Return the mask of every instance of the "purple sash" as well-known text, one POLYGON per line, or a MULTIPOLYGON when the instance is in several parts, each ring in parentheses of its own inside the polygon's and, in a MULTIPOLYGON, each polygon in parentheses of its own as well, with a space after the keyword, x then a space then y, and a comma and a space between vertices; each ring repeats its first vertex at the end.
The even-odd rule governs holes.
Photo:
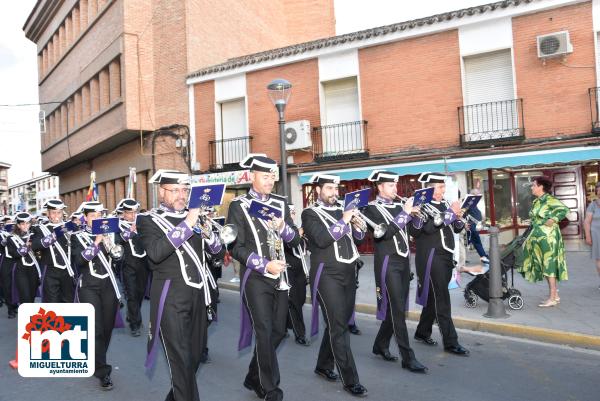
POLYGON ((157 348, 160 326, 161 321, 165 302, 169 289, 171 280, 166 280, 162 288, 154 330, 154 335, 151 340, 150 349, 147 356, 145 363, 146 373, 149 375, 156 361, 157 354, 158 348, 157 348))
POLYGON ((420 294, 418 288, 416 294, 416 303, 424 307, 427 303, 430 284, 430 275, 432 264, 433 259, 435 251, 435 248, 432 248, 429 255, 426 267, 425 272, 423 283, 420 294))
POLYGON ((320 263, 317 269, 314 282, 311 297, 312 295, 312 308, 311 331, 311 337, 316 336, 319 330, 319 319, 318 314, 319 308, 317 298, 317 293, 321 275, 325 263, 320 263))
POLYGON ((249 276, 252 270, 249 268, 247 268, 244 274, 240 287, 240 294, 241 298, 240 309, 240 317, 241 323, 240 328, 240 332, 238 344, 238 351, 248 347, 251 345, 252 337, 252 324, 248 308, 247 307, 244 302, 245 287, 249 276))
POLYGON ((384 257, 380 280, 381 290, 381 298, 382 296, 381 302, 377 311, 376 318, 379 320, 385 320, 387 312, 387 302, 388 304, 387 293, 386 278, 389 259, 389 254, 384 257))

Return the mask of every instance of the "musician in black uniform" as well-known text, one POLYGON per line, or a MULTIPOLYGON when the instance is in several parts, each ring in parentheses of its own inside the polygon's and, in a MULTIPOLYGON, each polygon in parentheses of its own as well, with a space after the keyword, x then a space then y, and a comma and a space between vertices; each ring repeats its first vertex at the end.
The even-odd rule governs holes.
POLYGON ((410 276, 410 253, 408 239, 413 213, 419 210, 412 207, 413 203, 412 197, 403 203, 397 201, 397 187, 398 175, 392 172, 375 170, 367 179, 377 185, 378 194, 376 200, 370 203, 363 213, 376 224, 383 224, 386 229, 382 237, 374 236, 375 247, 374 264, 375 279, 377 295, 377 318, 382 321, 373 346, 373 353, 380 356, 387 361, 396 361, 398 358, 390 353, 389 348, 391 338, 394 334, 402 359, 402 367, 412 372, 425 373, 428 369, 416 360, 414 353, 409 344, 409 339, 405 320, 409 290, 410 276))
POLYGON ((350 346, 350 337, 348 325, 354 309, 356 290, 356 262, 359 256, 356 246, 364 239, 365 233, 359 229, 356 208, 345 212, 338 202, 339 176, 317 174, 312 177, 310 182, 317 185, 316 189, 318 197, 317 203, 302 212, 302 223, 311 255, 310 283, 313 302, 313 326, 311 334, 316 336, 318 319, 317 299, 322 308, 326 326, 321 344, 315 372, 329 381, 336 381, 338 376, 334 371, 334 363, 339 371, 344 389, 354 396, 365 397, 368 391, 360 382, 350 346))
POLYGON ((61 200, 57 199, 47 200, 44 206, 49 220, 46 224, 40 222, 37 226, 32 227, 32 250, 40 254, 40 260, 41 264, 46 266, 46 270, 44 275, 43 292, 43 298, 44 302, 53 303, 69 303, 74 301, 75 275, 71 265, 69 258, 71 252, 68 234, 64 231, 63 211, 66 206, 61 200))
POLYGON ((147 254, 149 267, 153 274, 150 298, 150 314, 148 356, 145 367, 151 369, 162 341, 170 369, 171 381, 171 388, 165 399, 169 401, 199 401, 199 395, 196 380, 196 373, 199 367, 207 333, 208 319, 212 317, 210 288, 216 285, 203 256, 205 252, 222 256, 224 248, 219 237, 213 234, 208 237, 204 234, 194 230, 200 215, 200 209, 185 210, 190 189, 188 175, 177 171, 169 170, 159 170, 150 178, 149 183, 156 184, 160 203, 159 207, 137 217, 137 229, 143 246, 147 254))
POLYGON ((137 233, 137 229, 135 223, 138 209, 140 205, 134 198, 125 198, 120 201, 117 206, 117 210, 121 213, 120 226, 120 233, 116 238, 116 243, 122 245, 124 250, 121 266, 123 282, 127 303, 127 321, 130 327, 131 335, 135 337, 140 336, 140 329, 142 324, 141 307, 145 292, 148 278, 148 271, 146 253, 142 245, 140 237, 137 233))
POLYGON ((431 338, 433 321, 437 320, 442 335, 445 352, 468 357, 469 351, 458 343, 457 334, 452 320, 450 298, 448 287, 454 266, 453 256, 455 249, 454 233, 458 233, 464 229, 464 223, 460 219, 463 213, 460 209, 460 204, 456 201, 451 204, 444 199, 445 189, 445 175, 430 173, 422 173, 418 180, 428 187, 434 187, 433 199, 430 205, 433 209, 433 214, 414 235, 416 242, 416 255, 415 260, 419 286, 418 294, 426 303, 423 308, 414 338, 428 345, 434 346, 438 343, 431 338))
MULTIPOLYGON (((304 259, 307 245, 304 239, 296 247, 285 246, 286 260, 288 264, 288 276, 291 287, 289 294, 289 307, 287 321, 287 328, 292 330, 295 336, 295 342, 300 345, 309 346, 310 342, 306 336, 306 332, 302 310, 303 306, 306 301, 306 287, 308 283, 308 266, 304 259)), ((296 215, 294 205, 290 204, 289 207, 291 217, 294 222, 296 215)), ((303 233, 301 226, 298 230, 300 236, 302 237, 303 233)))
POLYGON ((13 293, 12 289, 13 285, 13 272, 15 261, 8 251, 8 240, 10 233, 7 229, 12 223, 10 216, 5 216, 2 221, 3 223, 3 228, 0 234, 0 245, 3 257, 0 267, 0 284, 2 287, 4 296, 4 300, 7 307, 8 318, 11 319, 17 317, 17 305, 13 301, 13 293))
POLYGON ((275 251, 270 248, 267 239, 269 229, 273 230, 288 246, 297 247, 301 239, 289 213, 285 198, 272 194, 277 168, 276 162, 262 154, 250 154, 240 163, 240 167, 250 169, 252 186, 247 195, 236 198, 230 204, 228 215, 228 223, 236 226, 239 230, 236 241, 232 244, 231 253, 233 258, 240 262, 241 294, 243 303, 246 307, 242 321, 239 349, 250 346, 252 327, 256 337, 256 341, 253 356, 244 382, 244 386, 266 400, 283 400, 283 392, 279 387, 280 378, 276 350, 286 333, 286 320, 288 309, 288 291, 277 289, 286 266, 286 260, 272 260, 271 254, 275 251), (249 215, 248 208, 253 199, 282 210, 282 218, 277 218, 269 223, 249 215))
POLYGON ((73 260, 80 274, 77 287, 78 298, 79 302, 93 304, 95 311, 95 369, 94 376, 100 380, 101 390, 111 390, 113 386, 111 376, 112 366, 107 363, 107 351, 110 343, 121 296, 112 266, 112 260, 110 252, 114 243, 113 234, 92 234, 92 221, 101 218, 104 208, 102 204, 94 201, 82 203, 81 209, 86 222, 82 230, 72 234, 70 238, 73 260))
POLYGON ((37 260, 31 249, 31 234, 30 230, 32 217, 28 212, 21 212, 16 215, 13 230, 7 241, 8 247, 8 253, 15 262, 15 272, 14 276, 15 284, 19 296, 18 299, 19 303, 32 303, 35 301, 36 293, 41 281, 41 270, 37 260))

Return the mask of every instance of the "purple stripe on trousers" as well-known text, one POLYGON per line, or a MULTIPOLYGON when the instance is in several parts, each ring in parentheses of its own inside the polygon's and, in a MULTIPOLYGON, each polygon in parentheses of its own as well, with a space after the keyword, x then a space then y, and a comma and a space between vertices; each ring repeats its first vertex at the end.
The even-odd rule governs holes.
POLYGON ((158 342, 160 326, 161 321, 167 294, 169 290, 171 280, 166 280, 162 288, 154 330, 154 336, 152 337, 150 350, 148 353, 145 363, 146 373, 150 374, 153 367, 156 361, 157 354, 158 350, 158 342))
POLYGON ((381 321, 385 320, 387 312, 387 302, 388 304, 387 293, 386 278, 389 259, 389 255, 386 255, 383 262, 380 279, 381 291, 381 301, 377 310, 376 318, 381 321))
POLYGON ((75 303, 79 303, 80 302, 79 297, 78 291, 80 287, 80 279, 77 279, 75 289, 74 298, 73 302, 75 303))
POLYGON ((11 277, 12 277, 11 290, 12 303, 17 306, 19 302, 19 296, 18 289, 16 285, 15 277, 16 269, 16 263, 13 263, 11 277))
POLYGON ((43 274, 42 272, 41 282, 39 288, 39 295, 41 299, 41 302, 44 302, 44 293, 43 291, 45 278, 48 267, 47 265, 44 265, 43 274))
POLYGON ((355 312, 354 308, 350 318, 348 322, 348 325, 353 326, 355 325, 355 312))
POLYGON ((321 274, 325 263, 320 263, 318 266, 315 277, 315 280, 313 284, 312 294, 312 308, 311 331, 311 337, 316 336, 319 330, 319 323, 318 310, 319 312, 317 297, 318 286, 320 281, 321 274))
POLYGON ((247 268, 244 274, 240 287, 240 294, 241 298, 240 307, 240 331, 238 345, 238 351, 248 347, 251 345, 252 337, 252 324, 248 308, 245 304, 244 300, 245 288, 249 276, 252 271, 250 268, 247 268))
POLYGON ((120 309, 120 303, 117 308, 115 319, 115 322, 113 328, 124 328, 125 326, 120 309))
POLYGON ((416 295, 416 303, 424 307, 425 307, 427 303, 430 284, 430 276, 433 258, 435 252, 435 248, 432 248, 429 254, 424 277, 420 295, 418 289, 416 295))

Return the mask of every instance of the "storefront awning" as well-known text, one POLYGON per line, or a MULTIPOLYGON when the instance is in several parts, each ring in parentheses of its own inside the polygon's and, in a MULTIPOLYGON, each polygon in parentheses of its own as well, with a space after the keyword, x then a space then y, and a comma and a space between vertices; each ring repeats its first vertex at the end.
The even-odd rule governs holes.
MULTIPOLYGON (((366 179, 374 169, 383 169, 394 172, 400 175, 416 175, 426 171, 451 173, 494 168, 501 168, 534 166, 588 161, 593 160, 600 160, 600 146, 587 146, 559 149, 512 153, 452 159, 448 158, 418 162, 383 165, 337 170, 320 171, 320 173, 329 173, 339 175, 342 180, 366 179)), ((301 184, 306 184, 314 172, 300 174, 299 180, 301 184)))

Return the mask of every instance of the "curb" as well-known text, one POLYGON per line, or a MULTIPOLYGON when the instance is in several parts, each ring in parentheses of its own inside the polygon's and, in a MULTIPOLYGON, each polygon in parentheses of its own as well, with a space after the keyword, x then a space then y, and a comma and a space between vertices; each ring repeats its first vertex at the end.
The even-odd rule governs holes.
MULTIPOLYGON (((596 336, 530 326, 479 320, 457 317, 452 317, 455 327, 467 330, 485 332, 539 341, 548 343, 600 350, 600 336, 596 336)), ((356 304, 355 308, 356 312, 373 315, 377 314, 375 305, 367 304, 356 304)), ((235 291, 239 291, 239 284, 219 283, 219 288, 235 291)), ((413 321, 418 321, 420 316, 420 312, 414 311, 408 311, 407 315, 407 319, 413 321)), ((307 296, 307 301, 311 298, 307 296)))

